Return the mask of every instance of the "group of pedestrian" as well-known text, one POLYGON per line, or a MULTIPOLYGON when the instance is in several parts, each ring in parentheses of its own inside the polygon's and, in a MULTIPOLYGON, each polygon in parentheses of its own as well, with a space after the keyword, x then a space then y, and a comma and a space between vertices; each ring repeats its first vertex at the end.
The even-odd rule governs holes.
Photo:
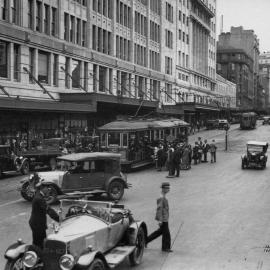
POLYGON ((211 163, 217 162, 216 161, 216 150, 217 148, 214 138, 210 144, 208 142, 206 138, 203 142, 201 138, 202 137, 198 137, 198 140, 196 141, 194 146, 192 150, 192 158, 194 161, 194 165, 196 165, 200 163, 204 163, 208 162, 208 152, 210 153, 211 159, 211 163))

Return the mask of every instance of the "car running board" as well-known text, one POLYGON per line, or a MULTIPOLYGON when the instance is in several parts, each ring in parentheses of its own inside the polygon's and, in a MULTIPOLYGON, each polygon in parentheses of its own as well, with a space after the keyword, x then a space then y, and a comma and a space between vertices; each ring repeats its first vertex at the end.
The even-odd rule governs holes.
POLYGON ((97 189, 96 190, 90 191, 85 191, 87 192, 81 191, 77 191, 66 193, 62 195, 58 195, 57 198, 59 200, 64 199, 68 199, 72 197, 82 197, 86 196, 97 195, 102 193, 106 193, 106 191, 105 190, 97 189))
POLYGON ((112 269, 116 267, 118 265, 129 255, 135 250, 136 246, 118 246, 110 251, 105 257, 106 260, 110 268, 112 269))

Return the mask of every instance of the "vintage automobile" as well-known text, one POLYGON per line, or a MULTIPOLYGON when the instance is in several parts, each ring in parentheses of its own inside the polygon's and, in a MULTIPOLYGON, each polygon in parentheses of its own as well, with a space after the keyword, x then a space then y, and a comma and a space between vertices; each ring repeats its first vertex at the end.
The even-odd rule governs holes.
POLYGON ((265 169, 267 161, 267 154, 266 154, 268 147, 268 143, 266 142, 252 141, 248 141, 247 144, 247 153, 241 157, 242 161, 242 169, 250 168, 253 167, 258 168, 265 169))
POLYGON ((51 138, 49 139, 44 139, 41 144, 34 148, 27 150, 26 152, 22 152, 21 155, 29 159, 30 163, 30 169, 33 170, 38 166, 39 167, 44 167, 44 166, 48 167, 53 170, 55 169, 56 165, 56 157, 63 155, 63 151, 66 139, 64 138, 51 138))
POLYGON ((15 155, 12 151, 10 145, 0 145, 0 178, 2 178, 4 173, 8 171, 14 171, 19 172, 24 175, 29 173, 29 162, 27 158, 20 156, 15 155))
POLYGON ((218 127, 217 125, 218 129, 224 129, 230 127, 230 125, 228 121, 229 120, 223 119, 219 119, 218 122, 218 127))
POLYGON ((219 120, 215 119, 213 120, 207 120, 206 123, 206 129, 211 130, 209 129, 214 129, 218 128, 219 120))
POLYGON ((7 260, 5 270, 21 270, 25 269, 32 270, 73 270, 77 269, 98 270, 112 269, 119 265, 127 256, 132 266, 140 264, 143 256, 147 234, 147 227, 144 221, 135 221, 130 210, 126 209, 124 206, 108 202, 102 202, 83 200, 60 200, 60 213, 59 211, 60 220, 59 224, 53 224, 51 230, 44 242, 44 248, 41 250, 34 246, 26 244, 21 240, 9 247, 4 254, 7 260))
MULTIPOLYGON (((39 172, 38 174, 41 179, 44 179, 44 183, 48 185, 50 191, 48 196, 46 199, 48 203, 52 203, 56 201, 58 195, 79 193, 94 193, 90 191, 95 191, 95 193, 101 194, 105 193, 113 200, 120 200, 124 193, 124 189, 131 186, 127 182, 127 176, 120 171, 120 154, 101 152, 94 152, 90 153, 76 153, 62 156, 57 158, 59 168, 55 171, 39 172)), ((24 199, 31 201, 35 192, 35 186, 32 175, 28 180, 22 182, 21 194, 24 199)))
POLYGON ((263 119, 262 125, 264 125, 268 124, 269 126, 270 122, 270 116, 264 116, 263 119))

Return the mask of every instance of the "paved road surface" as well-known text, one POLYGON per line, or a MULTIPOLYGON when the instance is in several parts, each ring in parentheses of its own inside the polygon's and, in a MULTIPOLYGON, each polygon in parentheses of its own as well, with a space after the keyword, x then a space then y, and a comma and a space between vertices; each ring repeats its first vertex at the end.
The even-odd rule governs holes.
MULTIPOLYGON (((181 171, 181 177, 170 179, 171 185, 171 191, 169 195, 171 218, 170 223, 174 252, 170 254, 164 254, 160 251, 161 239, 154 240, 146 249, 142 265, 135 268, 139 270, 146 269, 151 270, 158 269, 209 270, 226 269, 231 270, 254 269, 270 269, 270 253, 264 251, 264 247, 270 244, 270 182, 269 175, 270 165, 264 170, 241 170, 241 163, 240 156, 245 150, 245 141, 254 139, 265 140, 269 139, 270 126, 260 126, 256 130, 242 131, 237 126, 233 126, 229 133, 229 151, 224 152, 224 131, 203 131, 199 133, 202 138, 210 139, 215 138, 218 145, 217 164, 208 163, 194 166, 188 171, 181 171)), ((0 183, 0 235, 1 239, 0 246, 0 254, 3 254, 8 244, 21 237, 30 242, 31 237, 28 224, 31 205, 21 200, 16 190, 21 177, 4 178, 0 183)), ((156 199, 160 192, 160 183, 166 179, 167 172, 157 172, 152 168, 129 174, 128 178, 134 187, 126 192, 123 202, 134 212, 134 216, 145 220, 150 232, 158 227, 154 220, 155 204, 156 199)), ((128 268, 128 263, 124 262, 117 270, 123 270, 128 268)), ((3 256, 0 260, 0 269, 4 268, 4 259, 3 256)), ((191 144, 197 137, 198 133, 190 137, 191 144)))

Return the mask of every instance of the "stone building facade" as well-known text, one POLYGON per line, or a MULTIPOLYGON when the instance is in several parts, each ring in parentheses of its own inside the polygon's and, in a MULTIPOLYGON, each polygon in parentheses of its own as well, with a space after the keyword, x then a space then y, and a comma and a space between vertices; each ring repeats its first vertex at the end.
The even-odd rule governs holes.
MULTIPOLYGON (((251 78, 248 74, 248 85, 245 86, 241 85, 237 88, 241 93, 237 93, 237 97, 239 97, 237 102, 241 109, 246 110, 256 110, 256 103, 259 86, 259 53, 259 40, 253 30, 244 30, 242 26, 238 27, 231 27, 231 31, 226 33, 220 33, 218 41, 218 54, 220 53, 219 49, 224 50, 240 49, 253 61, 248 66, 249 71, 243 70, 239 75, 243 74, 243 76, 247 76, 245 74, 251 72, 251 78)), ((241 56, 245 58, 246 56, 241 56)), ((228 77, 225 78, 229 79, 228 77)))
POLYGON ((214 99, 216 50, 215 30, 216 26, 216 0, 92 0, 5 0, 0 2, 0 121, 3 128, 0 137, 24 136, 30 138, 40 136, 50 137, 68 132, 72 133, 92 131, 98 126, 115 118, 117 114, 139 115, 157 112, 184 117, 188 120, 218 109, 209 101, 214 99), (195 104, 202 104, 201 109, 197 108, 195 104))

